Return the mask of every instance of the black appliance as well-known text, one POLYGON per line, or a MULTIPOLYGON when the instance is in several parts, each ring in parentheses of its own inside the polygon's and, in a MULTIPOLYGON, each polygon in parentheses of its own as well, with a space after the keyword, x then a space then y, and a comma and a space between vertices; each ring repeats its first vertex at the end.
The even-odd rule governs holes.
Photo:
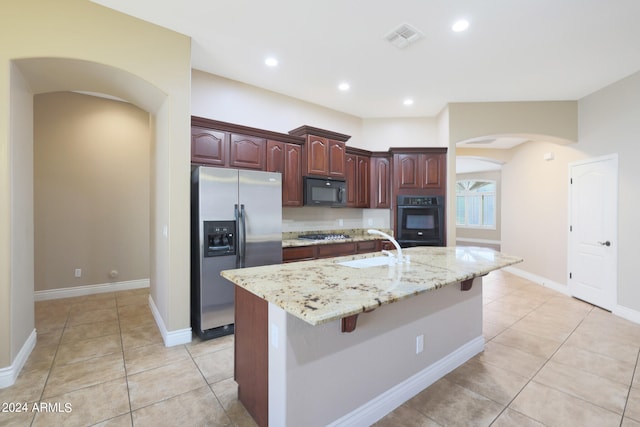
POLYGON ((398 196, 397 201, 397 223, 396 238, 401 247, 424 246, 444 246, 444 196, 398 196))
POLYGON ((346 207, 346 185, 344 180, 340 180, 307 176, 303 178, 304 184, 304 206, 319 206, 342 207, 346 207))

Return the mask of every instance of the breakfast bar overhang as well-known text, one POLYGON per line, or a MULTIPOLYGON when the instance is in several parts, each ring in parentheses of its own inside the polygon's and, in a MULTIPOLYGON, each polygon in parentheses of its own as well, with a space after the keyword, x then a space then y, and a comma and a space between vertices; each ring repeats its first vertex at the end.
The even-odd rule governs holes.
POLYGON ((468 247, 416 247, 403 251, 411 260, 400 264, 389 262, 382 265, 360 260, 377 261, 378 253, 223 271, 221 275, 236 285, 235 378, 239 385, 238 397, 260 426, 286 426, 367 425, 379 419, 452 370, 483 350, 482 323, 482 277, 494 270, 518 263, 523 259, 484 248, 468 247))

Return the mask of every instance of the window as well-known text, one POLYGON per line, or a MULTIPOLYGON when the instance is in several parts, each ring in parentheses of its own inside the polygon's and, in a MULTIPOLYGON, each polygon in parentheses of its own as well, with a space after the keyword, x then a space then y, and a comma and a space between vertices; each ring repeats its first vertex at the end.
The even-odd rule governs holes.
POLYGON ((456 187, 456 225, 460 227, 475 228, 485 228, 496 229, 496 182, 487 180, 458 180, 456 187))

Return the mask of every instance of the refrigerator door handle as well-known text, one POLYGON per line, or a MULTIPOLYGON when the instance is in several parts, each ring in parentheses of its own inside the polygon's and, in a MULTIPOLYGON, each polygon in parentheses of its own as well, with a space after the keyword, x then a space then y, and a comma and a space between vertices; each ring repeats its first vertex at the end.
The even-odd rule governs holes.
POLYGON ((239 263, 238 268, 245 268, 246 242, 246 218, 245 205, 241 203, 240 207, 239 228, 240 229, 239 242, 239 249, 238 253, 239 263))
POLYGON ((236 268, 240 268, 241 250, 242 252, 241 245, 241 236, 240 217, 239 208, 238 204, 234 204, 234 214, 236 226, 236 232, 235 230, 236 238, 236 244, 237 242, 236 251, 236 268))

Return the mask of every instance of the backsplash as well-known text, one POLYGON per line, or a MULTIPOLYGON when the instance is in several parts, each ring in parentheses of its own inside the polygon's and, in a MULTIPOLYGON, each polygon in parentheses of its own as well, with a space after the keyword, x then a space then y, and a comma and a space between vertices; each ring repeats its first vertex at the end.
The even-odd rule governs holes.
POLYGON ((282 213, 283 225, 282 232, 315 231, 328 231, 369 228, 386 229, 390 229, 390 210, 384 209, 364 209, 342 208, 315 207, 288 208, 284 207, 282 213))

